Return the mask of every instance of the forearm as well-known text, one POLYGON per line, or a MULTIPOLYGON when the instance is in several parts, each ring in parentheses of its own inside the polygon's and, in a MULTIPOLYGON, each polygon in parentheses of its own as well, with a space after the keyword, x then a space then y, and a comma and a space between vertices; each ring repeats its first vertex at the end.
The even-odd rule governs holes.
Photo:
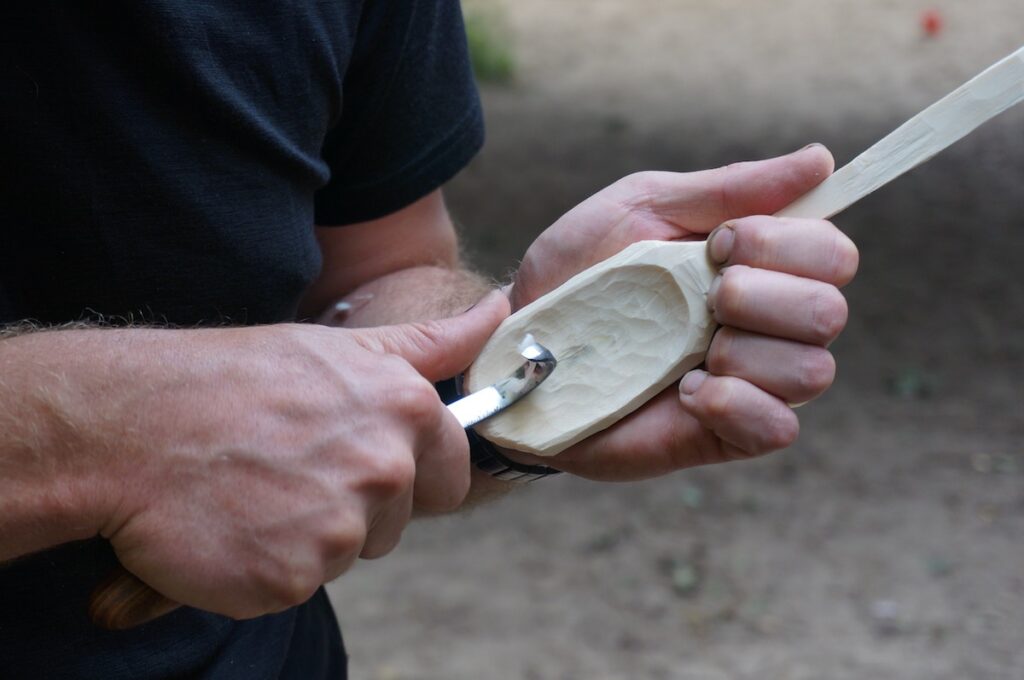
POLYGON ((494 287, 489 281, 468 269, 436 266, 418 266, 391 273, 361 286, 341 299, 350 305, 343 318, 343 326, 353 328, 389 325, 450 317, 466 310, 494 287))
POLYGON ((0 519, 0 560, 6 560, 65 542, 94 536, 101 528, 107 504, 114 498, 112 465, 101 447, 97 447, 90 417, 91 405, 101 397, 109 367, 109 334, 127 331, 57 330, 9 334, 0 341, 0 519))

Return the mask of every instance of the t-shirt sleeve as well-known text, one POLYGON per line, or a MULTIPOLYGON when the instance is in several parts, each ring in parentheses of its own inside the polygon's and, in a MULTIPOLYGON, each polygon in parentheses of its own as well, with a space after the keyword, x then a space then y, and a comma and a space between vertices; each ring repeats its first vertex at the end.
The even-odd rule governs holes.
POLYGON ((340 118, 326 137, 322 154, 332 173, 327 184, 318 191, 314 205, 317 225, 341 225, 378 218, 401 209, 441 186, 466 165, 483 144, 483 118, 469 60, 459 0, 367 0, 350 65, 345 76, 340 118))

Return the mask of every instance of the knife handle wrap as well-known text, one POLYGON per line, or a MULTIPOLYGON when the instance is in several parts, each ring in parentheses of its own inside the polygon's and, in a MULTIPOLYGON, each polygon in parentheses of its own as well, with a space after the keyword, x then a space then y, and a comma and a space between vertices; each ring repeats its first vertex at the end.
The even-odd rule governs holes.
MULTIPOLYGON (((503 481, 515 483, 525 483, 563 472, 554 468, 541 465, 529 465, 516 462, 503 455, 493 444, 469 428, 466 432, 470 447, 470 460, 477 469, 503 481)), ((434 384, 441 401, 446 404, 453 402, 462 397, 461 375, 434 384)))

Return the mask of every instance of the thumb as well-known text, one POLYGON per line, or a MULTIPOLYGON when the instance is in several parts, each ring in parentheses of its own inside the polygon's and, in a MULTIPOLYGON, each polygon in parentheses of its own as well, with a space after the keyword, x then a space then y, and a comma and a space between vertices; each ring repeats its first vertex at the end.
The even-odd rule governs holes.
POLYGON ((720 221, 741 217, 761 214, 772 215, 799 198, 826 179, 834 171, 834 161, 830 152, 822 144, 813 144, 790 154, 766 160, 736 164, 720 169, 723 211, 729 212, 720 221))
POLYGON ((354 332, 359 342, 372 351, 398 355, 411 364, 415 370, 433 383, 455 375, 472 363, 496 328, 511 313, 508 299, 499 289, 489 293, 468 310, 460 315, 445 319, 363 329, 354 332))
POLYGON ((647 193, 664 198, 654 207, 691 233, 707 233, 725 221, 753 215, 771 215, 787 206, 826 179, 834 170, 834 161, 829 151, 821 144, 813 144, 791 154, 764 160, 738 163, 710 170, 686 173, 657 173, 648 179, 652 186, 647 193))

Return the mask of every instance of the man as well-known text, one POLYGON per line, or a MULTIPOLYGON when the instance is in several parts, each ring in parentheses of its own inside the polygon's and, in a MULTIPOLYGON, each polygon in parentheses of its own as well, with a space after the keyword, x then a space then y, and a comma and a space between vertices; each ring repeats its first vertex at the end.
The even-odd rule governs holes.
MULTIPOLYGON (((626 178, 587 200, 550 227, 527 251, 507 298, 459 267, 457 241, 439 189, 480 148, 482 127, 456 1, 442 0, 313 3, 155 1, 144 3, 21 3, 2 10, 0 95, 5 165, 0 222, 0 320, 11 327, 0 345, 0 556, 0 664, 4 677, 204 678, 339 677, 345 673, 341 638, 321 585, 345 572, 357 557, 378 558, 393 549, 413 512, 444 512, 507 485, 470 465, 467 439, 432 387, 467 366, 504 316, 637 239, 711 238, 711 254, 726 267, 708 297, 721 328, 703 369, 692 372, 631 416, 543 464, 598 480, 637 479, 778 449, 795 439, 798 421, 789 406, 818 396, 833 380, 834 362, 825 348, 846 322, 846 304, 836 287, 851 279, 858 259, 854 246, 827 222, 748 217, 773 213, 821 181, 832 168, 829 153, 815 146, 782 158, 693 174, 643 173, 626 178), (184 608, 133 631, 100 631, 85 616, 89 593, 118 562, 184 608), (342 297, 353 303, 346 330, 286 321, 313 318, 342 297)), ((508 467, 537 465, 527 454, 507 451, 508 467)))

